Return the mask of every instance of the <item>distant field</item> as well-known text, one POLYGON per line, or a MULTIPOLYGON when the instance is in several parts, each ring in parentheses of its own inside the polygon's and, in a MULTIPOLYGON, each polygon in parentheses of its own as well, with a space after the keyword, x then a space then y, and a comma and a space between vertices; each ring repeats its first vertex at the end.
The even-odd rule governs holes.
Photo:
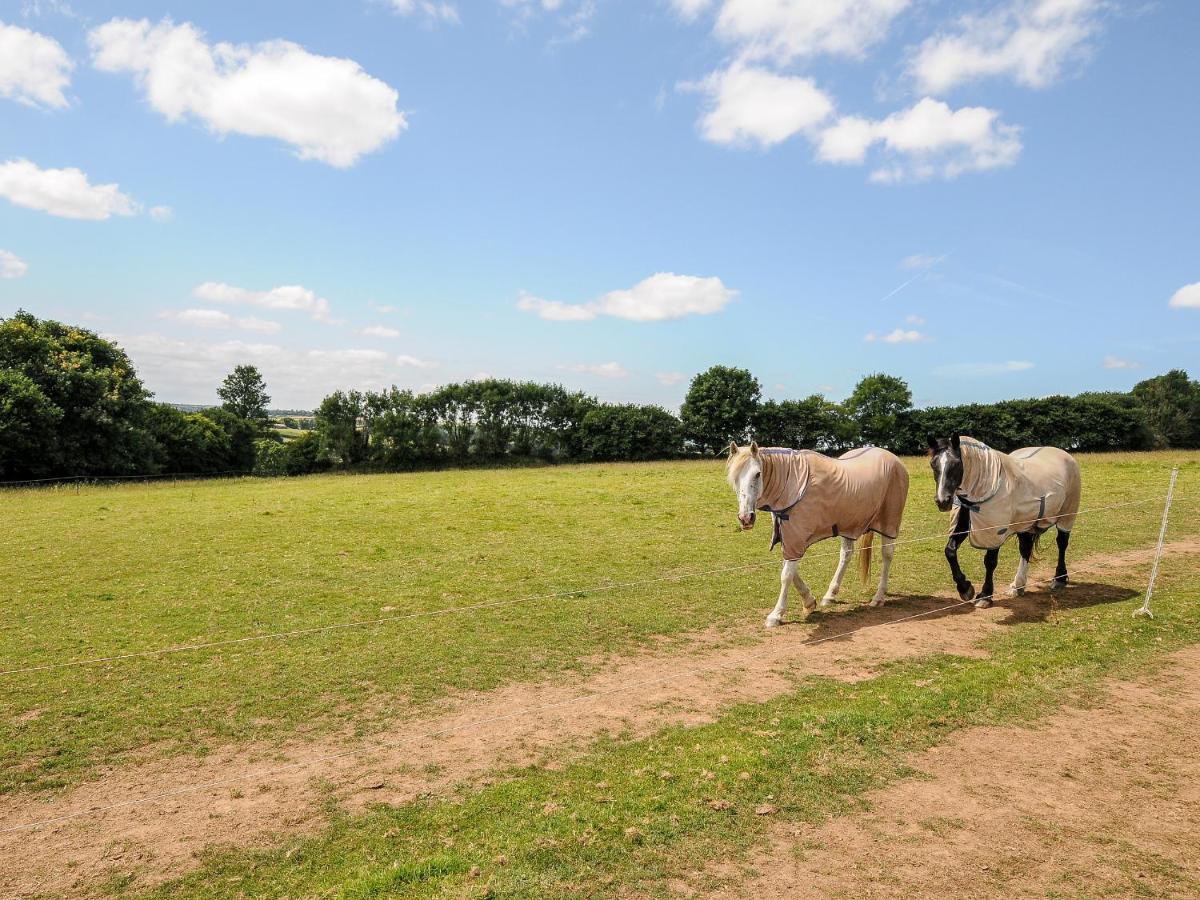
MULTIPOLYGON (((760 562, 759 569, 315 636, 299 640, 49 672, 0 679, 0 702, 15 715, 40 709, 37 719, 15 728, 12 716, 0 719, 0 791, 56 786, 82 776, 97 762, 135 751, 202 753, 226 741, 262 741, 286 737, 302 722, 309 733, 345 726, 368 730, 456 689, 484 689, 568 669, 585 669, 597 655, 684 636, 693 629, 765 615, 777 590, 777 558, 766 555, 767 529, 740 534, 719 463, 676 463, 200 482, 4 492, 5 524, 0 549, 5 626, 0 632, 0 658, 11 668, 487 602, 760 562)), ((1200 454, 1165 453, 1084 457, 1084 508, 1162 495, 1171 462, 1185 465, 1176 527, 1198 508, 1192 484, 1200 454)), ((1160 510, 1154 503, 1081 519, 1071 553, 1079 555, 1138 546, 1153 538, 1160 510)), ((893 592, 924 592, 951 587, 937 539, 898 550, 893 592)), ((916 459, 903 537, 942 534, 946 520, 931 503, 931 479, 924 459, 916 459)), ((802 570, 814 586, 829 578, 835 544, 816 545, 802 570)), ((980 554, 967 551, 963 560, 978 581, 980 554)), ((1017 554, 1009 549, 1001 573, 1011 572, 1017 554)))

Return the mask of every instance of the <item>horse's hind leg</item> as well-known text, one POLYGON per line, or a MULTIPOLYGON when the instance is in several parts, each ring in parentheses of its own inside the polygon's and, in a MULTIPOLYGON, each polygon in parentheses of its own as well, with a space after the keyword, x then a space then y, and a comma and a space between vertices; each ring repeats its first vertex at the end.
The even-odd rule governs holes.
POLYGON ((1020 554, 1020 560, 1014 580, 1010 587, 1009 596, 1018 597, 1024 594, 1027 583, 1028 571, 1036 540, 1036 536, 1033 532, 1018 533, 1018 538, 1020 554))
POLYGON ((833 577, 824 596, 821 601, 822 606, 832 605, 839 592, 845 572, 854 551, 854 540, 843 536, 840 540, 840 558, 833 577))
POLYGON ((1068 581, 1068 574, 1065 560, 1067 548, 1069 544, 1071 532, 1058 529, 1056 539, 1058 551, 1058 561, 1054 580, 1051 586, 1053 590, 1063 588, 1068 581))
POLYGON ((890 567, 894 555, 895 539, 884 539, 881 550, 882 561, 880 581, 875 595, 869 605, 877 607, 885 603, 890 567))
POLYGON ((999 548, 986 550, 984 558, 985 568, 985 577, 979 597, 975 600, 974 605, 978 608, 990 608, 993 604, 993 595, 994 591, 993 578, 998 562, 999 548))

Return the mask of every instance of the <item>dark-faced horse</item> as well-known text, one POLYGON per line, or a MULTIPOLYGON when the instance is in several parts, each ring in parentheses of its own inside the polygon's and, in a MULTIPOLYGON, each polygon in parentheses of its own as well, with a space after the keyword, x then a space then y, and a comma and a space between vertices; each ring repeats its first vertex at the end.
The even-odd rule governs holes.
POLYGON ((1006 455, 972 438, 955 434, 949 438, 929 438, 930 462, 936 482, 935 503, 942 512, 954 510, 945 552, 960 597, 982 609, 993 605, 993 576, 1002 544, 1015 533, 1018 537, 1021 559, 1009 595, 1020 596, 1025 590, 1030 559, 1040 536, 1051 527, 1057 528, 1058 561, 1052 589, 1060 588, 1067 583, 1066 553, 1080 501, 1081 483, 1079 465, 1069 453, 1055 447, 1027 447, 1006 455), (985 578, 979 595, 961 570, 957 555, 958 547, 967 539, 973 547, 984 550, 985 578))

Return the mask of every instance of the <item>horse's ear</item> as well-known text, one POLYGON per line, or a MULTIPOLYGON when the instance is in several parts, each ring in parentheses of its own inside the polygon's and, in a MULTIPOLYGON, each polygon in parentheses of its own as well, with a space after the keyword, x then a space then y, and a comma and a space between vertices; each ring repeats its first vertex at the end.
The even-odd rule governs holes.
POLYGON ((759 447, 755 441, 752 441, 750 445, 750 451, 752 456, 757 457, 759 454, 759 447))
POLYGON ((939 439, 931 435, 927 437, 928 450, 933 454, 936 454, 941 448, 939 439))
POLYGON ((727 449, 728 455, 731 457, 737 454, 739 449, 735 441, 731 441, 727 449))
POLYGON ((960 436, 956 431, 951 438, 951 445, 953 449, 957 454, 961 449, 960 436))

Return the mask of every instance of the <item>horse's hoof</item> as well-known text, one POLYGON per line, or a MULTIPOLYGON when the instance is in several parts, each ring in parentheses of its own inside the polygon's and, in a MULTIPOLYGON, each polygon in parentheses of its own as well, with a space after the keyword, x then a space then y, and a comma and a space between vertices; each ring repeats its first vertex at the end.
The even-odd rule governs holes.
POLYGON ((836 600, 832 597, 825 597, 821 599, 820 604, 821 607, 829 607, 835 605, 836 600))
POLYGON ((1060 591, 1066 588, 1068 581, 1067 575, 1057 577, 1051 582, 1050 589, 1052 593, 1060 591))
POLYGON ((765 627, 769 629, 778 627, 782 624, 782 620, 778 617, 772 616, 768 616, 765 622, 765 627))
POLYGON ((1011 597, 1022 597, 1025 593, 1025 589, 1026 588, 1022 587, 1013 586, 1009 588, 1008 595, 1011 597))
POLYGON ((974 601, 974 606, 978 609, 986 609, 993 606, 993 600, 989 597, 984 598, 980 598, 974 601))
POLYGON ((883 606, 886 600, 880 599, 873 599, 868 602, 868 606, 877 608, 883 606))
POLYGON ((972 601, 975 597, 975 590, 972 584, 968 583, 966 589, 959 588, 958 591, 960 599, 966 602, 972 601))

